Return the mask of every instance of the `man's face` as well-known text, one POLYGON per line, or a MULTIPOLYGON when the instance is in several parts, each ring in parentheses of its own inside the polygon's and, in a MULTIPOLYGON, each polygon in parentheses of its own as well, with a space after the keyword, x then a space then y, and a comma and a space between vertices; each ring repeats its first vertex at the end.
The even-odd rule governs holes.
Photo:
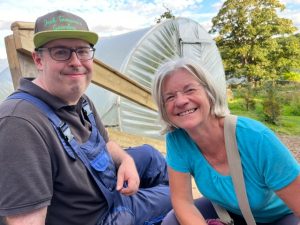
MULTIPOLYGON (((81 48, 90 47, 89 43, 82 40, 76 39, 59 39, 49 42, 43 46, 43 50, 39 54, 35 52, 33 54, 33 58, 38 70, 41 72, 34 82, 48 92, 53 95, 58 97, 65 102, 70 105, 76 104, 91 82, 92 77, 93 59, 85 60, 79 60, 75 52, 72 52, 71 58, 67 60, 63 61, 58 61, 51 57, 50 53, 49 48, 55 48, 59 47, 76 49, 81 48)), ((59 51, 54 54, 61 54, 59 51)))

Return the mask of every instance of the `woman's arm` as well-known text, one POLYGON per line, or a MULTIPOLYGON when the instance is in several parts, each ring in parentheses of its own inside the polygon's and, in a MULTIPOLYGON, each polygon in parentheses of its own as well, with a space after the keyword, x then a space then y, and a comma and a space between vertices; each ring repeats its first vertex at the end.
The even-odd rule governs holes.
POLYGON ((178 172, 169 167, 168 169, 170 186, 171 194, 171 198, 174 210, 177 218, 181 225, 204 225, 206 224, 205 220, 202 216, 198 209, 194 206, 194 200, 192 194, 192 189, 191 178, 190 174, 186 173, 178 172))
POLYGON ((300 174, 294 181, 287 186, 283 188, 276 192, 276 193, 287 205, 294 213, 296 216, 300 218, 300 174))

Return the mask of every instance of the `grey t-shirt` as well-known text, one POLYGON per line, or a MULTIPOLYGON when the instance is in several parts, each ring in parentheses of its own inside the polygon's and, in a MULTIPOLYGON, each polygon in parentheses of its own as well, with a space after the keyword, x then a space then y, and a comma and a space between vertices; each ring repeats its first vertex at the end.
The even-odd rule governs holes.
MULTIPOLYGON (((0 107, 0 191, 0 216, 6 216, 29 212, 44 207, 48 207, 46 222, 47 225, 56 225, 60 224, 67 225, 92 225, 96 224, 97 219, 102 216, 107 209, 107 202, 83 164, 79 159, 73 160, 66 154, 48 118, 33 105, 25 100, 9 100, 2 103, 0 107)), ((77 105, 69 106, 56 97, 51 95, 30 81, 25 79, 21 79, 19 91, 25 91, 41 99, 53 108, 62 121, 66 121, 78 142, 83 143, 88 139, 90 132, 90 123, 83 115, 81 110, 82 98, 77 105)), ((86 96, 82 96, 89 101, 96 120, 97 126, 106 143, 108 140, 108 135, 96 111, 94 106, 86 96)))

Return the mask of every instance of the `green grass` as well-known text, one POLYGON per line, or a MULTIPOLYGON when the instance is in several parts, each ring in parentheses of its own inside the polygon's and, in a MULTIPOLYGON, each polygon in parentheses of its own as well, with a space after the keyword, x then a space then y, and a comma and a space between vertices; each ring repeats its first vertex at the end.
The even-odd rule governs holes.
POLYGON ((231 111, 232 114, 249 117, 257 120, 260 121, 277 133, 291 135, 300 136, 300 116, 288 115, 286 108, 287 106, 282 106, 283 113, 282 114, 279 118, 278 124, 274 125, 266 122, 263 117, 261 99, 255 99, 256 104, 255 109, 247 111, 245 108, 244 100, 241 98, 236 98, 233 100, 229 101, 229 107, 231 111))

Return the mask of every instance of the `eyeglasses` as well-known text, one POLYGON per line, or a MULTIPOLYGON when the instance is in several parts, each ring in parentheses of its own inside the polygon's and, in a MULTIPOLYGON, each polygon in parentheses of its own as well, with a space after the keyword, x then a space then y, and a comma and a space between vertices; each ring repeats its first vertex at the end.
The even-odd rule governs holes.
POLYGON ((66 61, 70 59, 72 55, 73 52, 75 52, 77 56, 77 58, 81 61, 86 61, 92 59, 94 56, 95 48, 89 47, 72 48, 60 47, 53 47, 49 48, 38 48, 37 51, 39 51, 48 50, 52 59, 58 61, 66 61))
POLYGON ((201 84, 197 84, 199 85, 194 85, 185 87, 182 91, 176 91, 172 93, 168 93, 164 95, 163 96, 163 100, 164 104, 170 104, 175 102, 178 93, 181 93, 181 95, 186 96, 191 96, 197 93, 201 88, 201 84))

